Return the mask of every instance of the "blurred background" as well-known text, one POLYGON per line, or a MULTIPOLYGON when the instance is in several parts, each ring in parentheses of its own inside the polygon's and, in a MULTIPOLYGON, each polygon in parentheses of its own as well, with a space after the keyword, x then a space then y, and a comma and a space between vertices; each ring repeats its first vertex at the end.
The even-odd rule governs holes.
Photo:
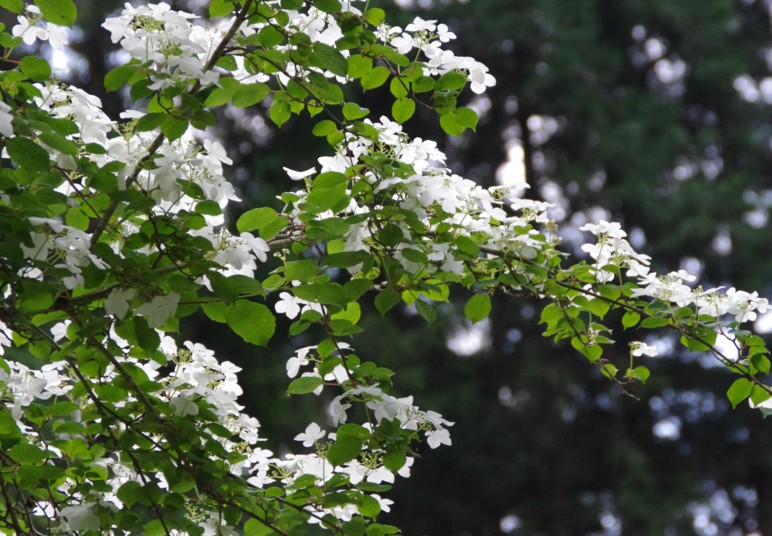
MULTIPOLYGON (((737 286, 772 298, 772 237, 768 215, 772 206, 772 0, 395 0, 371 0, 369 5, 387 8, 390 24, 404 27, 415 15, 447 23, 460 38, 450 46, 458 55, 470 55, 488 65, 499 83, 485 95, 464 97, 482 118, 476 134, 447 139, 432 113, 418 115, 405 126, 411 134, 440 141, 454 170, 485 185, 529 183, 525 195, 553 202, 552 217, 561 225, 565 251, 576 253, 583 240, 577 228, 589 221, 620 220, 636 248, 652 256, 657 272, 683 268, 700 275, 703 286, 737 286)), ((407 309, 383 319, 373 311, 366 315, 364 336, 353 341, 359 354, 396 370, 395 393, 414 394, 418 404, 453 420, 453 447, 421 452, 410 479, 398 481, 391 496, 396 502, 384 520, 399 525, 407 536, 570 535, 772 535, 772 425, 744 404, 732 412, 724 394, 732 379, 712 357, 685 351, 665 334, 646 341, 659 347, 660 356, 647 362, 653 377, 627 396, 568 346, 557 346, 540 335, 538 300, 499 299, 489 320, 470 326, 459 307, 448 305, 432 327, 407 309)), ((219 358, 242 365, 243 402, 260 421, 271 448, 280 453, 300 447, 292 439, 310 419, 327 421, 318 399, 286 396, 285 362, 295 349, 314 342, 313 333, 286 340, 287 322, 279 325, 275 342, 265 351, 248 347, 202 318, 190 325, 189 336, 217 350, 219 358)), ((261 204, 282 208, 275 195, 292 187, 281 168, 305 169, 330 150, 310 134, 309 119, 295 118, 279 130, 268 123, 264 109, 225 111, 215 129, 236 162, 229 172, 244 201, 241 210, 261 204)), ((79 0, 79 26, 70 31, 71 51, 55 54, 43 47, 59 76, 100 96, 114 119, 125 104, 121 94, 104 95, 101 79, 121 59, 99 24, 123 4, 114 0, 79 0)), ((388 95, 371 92, 364 99, 376 118, 390 110, 388 95)), ((170 1, 175 8, 204 13, 205 0, 170 1)), ((771 312, 756 321, 755 330, 770 341, 771 312)), ((621 363, 626 359, 629 334, 619 332, 616 349, 621 363)))

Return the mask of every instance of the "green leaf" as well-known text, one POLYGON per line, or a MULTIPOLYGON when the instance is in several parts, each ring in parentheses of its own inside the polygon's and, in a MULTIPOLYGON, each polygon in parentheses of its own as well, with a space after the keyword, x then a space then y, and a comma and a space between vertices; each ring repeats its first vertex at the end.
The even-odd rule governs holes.
POLYGON ((266 84, 260 83, 254 83, 250 84, 240 84, 233 93, 231 98, 231 102, 235 107, 242 108, 252 106, 260 102, 267 97, 270 92, 269 88, 266 84))
POLYGON ((142 349, 148 352, 153 352, 157 350, 160 344, 160 337, 154 329, 150 328, 145 318, 134 316, 133 321, 137 342, 142 349))
POLYGON ((0 413, 0 435, 4 438, 12 438, 19 437, 21 433, 16 422, 11 413, 8 409, 4 408, 0 413))
POLYGON ((429 324, 433 324, 436 320, 437 314, 434 308, 428 303, 422 300, 416 300, 415 303, 416 308, 421 317, 429 324))
POLYGON ((249 232, 262 229, 273 223, 278 218, 287 221, 284 217, 280 216, 275 210, 269 207, 261 207, 259 208, 251 209, 240 216, 237 221, 237 228, 239 232, 249 232))
POLYGON ((653 316, 646 318, 642 321, 640 325, 642 328, 651 329, 667 326, 671 322, 666 318, 653 316))
POLYGON ((475 323, 487 318, 491 310, 491 300, 489 294, 476 294, 470 298, 465 305, 464 310, 465 315, 471 322, 475 323))
POLYGON ((463 88, 466 84, 467 80, 467 76, 457 71, 451 71, 441 76, 435 83, 435 90, 447 91, 450 90, 457 90, 463 88))
POLYGON ((402 78, 396 77, 391 79, 390 86, 390 91, 393 96, 398 99, 405 98, 409 93, 407 86, 406 88, 407 81, 402 78))
POLYGON ((586 344, 580 337, 576 336, 571 339, 572 347, 582 353, 589 361, 593 363, 599 359, 602 355, 603 351, 602 347, 598 344, 586 344))
POLYGON ((705 342, 689 337, 685 335, 681 335, 680 340, 681 344, 687 348, 693 351, 700 352, 712 350, 711 349, 710 345, 705 342))
POLYGON ((18 14, 22 13, 24 9, 24 5, 23 0, 0 0, 0 6, 14 13, 18 14))
POLYGON ((750 361, 754 368, 760 372, 764 374, 769 374, 770 370, 770 360, 764 354, 760 353, 759 354, 755 354, 750 357, 750 361))
POLYGON ((327 459, 330 464, 334 466, 339 466, 347 462, 356 458, 360 454, 362 447, 362 440, 355 436, 351 435, 346 435, 342 436, 338 435, 337 439, 327 452, 327 459))
POLYGON ((395 451, 387 453, 383 457, 383 465, 392 472, 396 472, 404 466, 406 462, 406 456, 405 452, 401 451, 395 451))
POLYGON ((310 84, 308 89, 309 89, 316 99, 326 103, 335 104, 341 104, 344 99, 341 87, 336 84, 331 82, 320 73, 313 72, 308 75, 310 84))
POLYGON ((376 308, 381 315, 382 316, 391 309, 401 302, 401 293, 398 292, 391 287, 387 287, 377 295, 374 301, 376 308))
POLYGON ((306 376, 295 379, 291 382, 287 390, 287 394, 294 394, 298 395, 311 393, 325 382, 322 378, 311 376, 306 376))
POLYGON ((732 383, 727 392, 727 396, 734 409, 741 402, 749 397, 753 388, 753 383, 746 378, 739 378, 732 383))
POLYGON ((348 76, 355 79, 361 78, 372 70, 373 66, 373 60, 369 57, 356 54, 348 57, 348 76))
POLYGON ((383 66, 377 66, 362 76, 360 80, 363 90, 367 91, 379 87, 385 83, 389 76, 389 70, 383 66))
POLYGON ((41 142, 50 147, 64 154, 72 156, 77 156, 79 150, 77 145, 64 137, 52 132, 42 132, 39 137, 41 142))
POLYGON ((261 522, 256 519, 252 518, 247 521, 244 525, 244 536, 271 536, 276 534, 272 528, 266 524, 261 522))
POLYGON ((72 26, 77 18, 77 10, 73 0, 34 0, 34 2, 40 10, 45 20, 54 24, 62 26, 72 26))
POLYGON ((352 251, 348 252, 341 252, 328 255, 324 260, 326 266, 338 268, 347 268, 362 263, 372 263, 372 258, 370 254, 364 251, 352 251))
POLYGON ((319 273, 320 269, 316 261, 309 259, 305 259, 297 261, 289 261, 285 263, 285 277, 287 281, 293 281, 308 282, 315 278, 319 273))
POLYGON ((338 283, 315 283, 313 284, 304 284, 292 288, 291 291, 296 297, 307 301, 330 305, 345 305, 346 299, 343 295, 342 288, 338 283))
POLYGON ((49 155, 47 151, 37 144, 26 138, 18 137, 14 137, 6 140, 6 148, 11 159, 22 168, 38 171, 47 171, 50 167, 49 155))
POLYGON ((116 494, 119 500, 121 500, 125 505, 129 507, 138 502, 146 502, 146 495, 142 486, 139 482, 133 481, 129 481, 121 485, 116 494))
POLYGON ((231 329, 243 339, 247 342, 261 346, 265 346, 271 338, 275 330, 276 324, 275 318, 268 308, 261 304, 245 300, 241 300, 226 312, 225 316, 226 322, 231 329))
POLYGON ((348 61, 337 49, 329 45, 318 42, 313 45, 313 58, 315 65, 329 71, 336 75, 344 77, 347 75, 349 67, 348 61))
POLYGON ((364 536, 367 527, 366 523, 364 519, 359 517, 355 517, 343 525, 343 532, 344 536, 364 536))
POLYGON ((136 66, 131 64, 121 65, 110 70, 106 75, 104 79, 104 86, 107 91, 115 91, 121 88, 128 83, 128 82, 136 72, 136 66))
MULTIPOLYGON (((265 292, 261 284, 256 280, 250 277, 243 275, 232 275, 227 277, 215 272, 208 274, 213 293, 221 297, 230 302, 236 301, 241 296, 247 295, 252 296, 264 296, 265 292)), ((220 312, 222 319, 217 321, 225 322, 224 317, 227 308, 223 308, 220 312)), ((204 307, 216 304, 219 302, 212 302, 204 307)), ((214 314, 218 314, 216 309, 213 309, 214 314)))
POLYGON ((313 0, 315 7, 320 10, 325 12, 334 14, 340 12, 342 8, 341 4, 339 0, 313 0))
MULTIPOLYGON (((337 132, 337 126, 333 121, 329 120, 322 120, 313 127, 312 132, 313 135, 319 137, 324 137, 336 132, 337 132)), ((346 106, 348 106, 348 104, 344 106, 344 111, 346 106)))
POLYGON ((342 173, 334 172, 328 172, 319 175, 314 179, 311 190, 306 199, 308 208, 311 212, 318 213, 323 212, 332 208, 340 202, 346 195, 346 191, 348 180, 342 173))
POLYGON ((19 463, 39 463, 46 459, 48 456, 45 451, 43 451, 37 447, 27 443, 18 443, 6 453, 12 458, 12 459, 19 463))
POLYGON ((381 510, 380 504, 375 498, 368 495, 363 495, 359 497, 358 504, 358 510, 361 515, 374 519, 377 517, 381 510))
POLYGON ((376 524, 372 524, 367 527, 366 534, 368 536, 386 536, 399 533, 399 528, 391 525, 376 524))
POLYGON ((590 300, 587 304, 587 309, 593 313, 596 316, 601 319, 606 315, 610 308, 610 304, 604 299, 597 298, 590 300))
POLYGON ((144 525, 143 530, 144 536, 164 536, 169 534, 169 533, 164 524, 164 522, 159 519, 154 519, 144 525))
POLYGON ((280 127, 290 118, 291 114, 290 106, 288 102, 284 101, 274 101, 269 111, 269 115, 272 121, 279 127, 280 127))
POLYGON ((454 241, 454 243, 457 249, 461 252, 472 258, 477 258, 479 254, 479 247, 473 240, 466 236, 462 236, 457 237, 454 241))
POLYGON ((365 20, 372 25, 377 27, 385 21, 386 15, 385 10, 378 8, 372 8, 367 10, 365 14, 365 20))
POLYGON ((392 106, 392 116, 396 122, 402 124, 411 118, 415 112, 416 106, 415 102, 409 98, 402 98, 395 100, 392 106))
POLYGON ((230 0, 211 0, 209 7, 209 13, 210 19, 221 17, 228 15, 233 12, 234 8, 233 2, 230 0))
POLYGON ((142 132, 152 131, 161 126, 166 116, 162 113, 155 112, 153 113, 148 113, 144 115, 137 121, 136 126, 137 131, 142 132))
POLYGON ((765 402, 770 399, 770 394, 766 388, 756 384, 754 384, 750 396, 751 401, 755 407, 765 402))
POLYGON ((643 383, 647 381, 650 376, 650 371, 647 367, 643 366, 638 366, 626 372, 627 377, 635 379, 643 383))
POLYGON ((624 314, 622 318, 622 322, 623 328, 627 329, 636 326, 640 320, 640 314, 634 311, 629 311, 624 314))
POLYGON ((478 119, 477 114, 469 108, 463 107, 454 110, 448 113, 443 114, 440 119, 440 124, 442 128, 447 134, 455 136, 461 135, 467 129, 476 130, 478 119))
POLYGON ((354 103, 346 103, 343 107, 343 114, 346 119, 350 121, 360 119, 365 117, 369 114, 369 110, 358 105, 354 103))
POLYGON ((218 202, 211 199, 207 199, 196 204, 195 209, 196 214, 208 215, 218 215, 222 214, 222 210, 218 202))
POLYGON ((227 323, 226 316, 229 310, 227 304, 220 302, 213 302, 209 303, 202 304, 202 309, 207 316, 212 320, 219 323, 227 323))
POLYGON ((259 34, 260 43, 265 47, 270 49, 283 42, 285 38, 285 35, 275 27, 270 25, 266 25, 260 30, 259 34))
POLYGON ((173 141, 179 139, 186 131, 189 125, 188 121, 176 118, 166 114, 161 124, 161 131, 169 141, 173 141))
POLYGON ((51 68, 48 62, 44 59, 33 56, 26 56, 20 60, 19 65, 20 70, 30 79, 36 81, 47 81, 51 75, 51 68))

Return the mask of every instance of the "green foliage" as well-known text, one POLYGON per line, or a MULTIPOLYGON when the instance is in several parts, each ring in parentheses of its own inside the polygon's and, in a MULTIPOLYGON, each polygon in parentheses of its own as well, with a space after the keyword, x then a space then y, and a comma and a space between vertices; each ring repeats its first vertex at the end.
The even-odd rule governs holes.
MULTIPOLYGON (((216 0, 209 5, 210 18, 231 17, 220 26, 194 26, 177 13, 136 7, 107 24, 133 58, 104 75, 104 88, 122 92, 137 107, 116 123, 86 94, 59 82, 40 86, 53 74, 47 61, 29 55, 1 76, 0 139, 7 157, 0 171, 3 282, 0 444, 14 470, 4 475, 0 528, 12 532, 203 533, 202 527, 248 534, 306 534, 314 522, 334 532, 358 536, 398 533, 398 528, 377 523, 392 477, 412 462, 422 439, 432 448, 449 443, 448 421, 391 394, 394 372, 355 350, 370 302, 382 316, 402 303, 432 325, 455 289, 472 295, 463 311, 473 324, 492 316, 492 295, 516 293, 548 300, 541 316, 545 335, 570 344, 622 388, 651 380, 649 367, 635 363, 652 348, 635 342, 621 359, 615 354, 611 328, 672 329, 688 350, 710 352, 738 378, 726 393, 733 406, 746 399, 762 405, 771 394, 762 377, 771 370, 765 343, 739 327, 766 304, 749 293, 724 293, 716 315, 706 314, 699 293, 683 289, 677 273, 656 277, 614 224, 595 226, 594 264, 565 262, 544 205, 499 189, 478 187, 436 164, 446 159, 430 142, 412 138, 398 126, 413 118, 418 106, 437 112, 441 129, 453 136, 478 127, 478 115, 463 103, 468 82, 476 93, 491 85, 485 66, 470 58, 403 51, 378 32, 387 14, 377 7, 360 14, 335 0, 263 2, 216 0), (286 362, 289 396, 325 392, 335 436, 312 422, 297 439, 314 452, 280 459, 262 448, 258 423, 241 412, 235 367, 193 341, 181 341, 189 317, 200 311, 251 346, 268 346, 279 325, 269 305, 290 320, 288 333, 312 340, 286 362), (280 195, 283 206, 250 208, 229 228, 227 204, 237 197, 222 170, 231 161, 214 139, 196 133, 217 123, 212 108, 265 109, 275 125, 314 119, 312 134, 330 146, 317 169, 296 173, 301 188, 280 195), (368 120, 370 109, 353 100, 350 85, 393 99, 386 104, 396 122, 368 120), (299 19, 306 16, 341 33, 333 46, 299 19), (716 346, 718 330, 735 340, 738 355, 724 355, 716 346)), ((77 14, 72 0, 35 0, 46 22, 72 26, 77 14)), ((422 46, 442 47, 443 39, 432 30, 418 30, 422 46)), ((4 0, 0 5, 17 14, 24 6, 4 0)), ((19 43, 5 38, 9 56, 19 43)))
MULTIPOLYGON (((73 0, 34 0, 35 5, 39 8, 44 18, 51 23, 64 26, 72 26, 76 19, 78 13, 73 0)), ((13 9, 13 11, 19 12, 13 9)))

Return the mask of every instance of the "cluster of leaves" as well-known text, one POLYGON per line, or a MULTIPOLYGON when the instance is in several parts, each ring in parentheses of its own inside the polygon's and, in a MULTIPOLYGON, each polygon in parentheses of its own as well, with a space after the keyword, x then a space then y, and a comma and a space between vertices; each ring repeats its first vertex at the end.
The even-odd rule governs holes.
POLYGON ((501 188, 484 189, 449 172, 434 142, 409 137, 400 128, 421 104, 437 111, 442 129, 455 136, 477 125, 475 113, 457 102, 468 83, 478 93, 493 82, 482 64, 441 49, 449 34, 442 25, 418 19, 404 30, 387 26, 384 11, 341 0, 212 0, 206 25, 163 4, 131 8, 104 24, 131 58, 106 75, 107 90, 125 90, 136 106, 117 124, 104 115, 95 98, 52 79, 49 63, 33 55, 15 59, 27 31, 45 40, 57 25, 73 25, 77 14, 72 0, 0 1, 0 6, 19 15, 19 25, 0 35, 5 61, 18 63, 0 74, 0 130, 4 164, 0 172, 0 264, 4 304, 0 312, 0 391, 1 529, 7 533, 56 532, 178 534, 303 534, 311 523, 350 536, 395 534, 399 529, 375 520, 390 502, 381 496, 397 474, 407 476, 422 437, 432 447, 450 443, 447 420, 390 394, 393 372, 358 355, 351 345, 360 331, 361 301, 372 299, 381 315, 403 303, 431 323, 436 317, 434 303, 448 301, 451 292, 474 292, 463 310, 472 323, 488 317, 493 292, 532 294, 550 300, 542 315, 547 335, 564 338, 617 382, 646 381, 648 369, 632 362, 642 346, 632 348, 621 380, 613 357, 602 353, 618 311, 623 328, 674 328, 691 350, 711 351, 740 377, 728 391, 733 404, 749 397, 759 405, 770 397, 759 377, 770 371, 763 341, 740 330, 740 323, 767 304, 746 293, 723 299, 711 315, 694 296, 684 304, 651 286, 646 261, 618 240, 599 264, 577 263, 567 267, 544 203, 520 199, 501 188), (289 336, 317 327, 321 340, 288 359, 289 394, 332 392, 330 434, 313 422, 297 439, 314 452, 280 457, 259 447, 259 422, 241 412, 236 368, 196 343, 175 340, 184 319, 200 310, 253 345, 265 345, 274 335, 277 320, 268 305, 280 296, 274 310, 293 319, 289 336), (329 143, 333 155, 319 157, 320 170, 289 171, 304 187, 281 195, 282 208, 256 207, 240 216, 235 235, 224 226, 227 204, 238 199, 221 168, 231 160, 206 133, 219 106, 265 106, 277 127, 297 114, 319 117, 312 132, 329 143), (392 118, 375 119, 350 96, 388 86, 393 99, 392 118), (724 356, 713 347, 719 330, 737 340, 738 356, 724 356), (277 268, 260 269, 269 254, 279 261, 277 268), (626 267, 639 279, 621 276, 626 267))

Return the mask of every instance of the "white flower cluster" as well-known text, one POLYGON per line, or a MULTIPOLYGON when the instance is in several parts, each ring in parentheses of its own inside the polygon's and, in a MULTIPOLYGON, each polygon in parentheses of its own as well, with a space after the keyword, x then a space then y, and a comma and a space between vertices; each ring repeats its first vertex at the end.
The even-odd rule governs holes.
MULTIPOLYGON (((364 121, 379 132, 378 143, 352 133, 347 134, 346 145, 333 156, 319 157, 320 172, 343 172, 362 163, 364 158, 383 153, 411 166, 414 173, 407 177, 381 177, 370 173, 364 177, 373 187, 374 192, 383 196, 382 204, 391 203, 413 213, 428 229, 425 235, 431 237, 437 224, 433 222, 433 216, 440 212, 444 213, 443 224, 449 223, 466 234, 478 233, 488 238, 485 247, 531 259, 549 245, 536 237, 539 232, 529 226, 548 222, 546 211, 550 205, 546 203, 522 198, 507 198, 511 190, 499 187, 483 188, 472 181, 453 174, 444 164, 447 156, 437 148, 436 142, 419 138, 411 139, 396 122, 383 117, 377 122, 364 121), (503 208, 507 202, 514 213, 509 213, 503 208)), ((428 239, 415 242, 406 221, 395 221, 401 228, 405 240, 396 246, 395 258, 411 273, 444 271, 460 274, 463 270, 462 262, 451 244, 428 239), (404 250, 419 248, 429 260, 429 264, 420 264, 405 257, 404 250)), ((345 251, 369 251, 373 230, 368 220, 350 226, 346 239, 345 251)), ((316 167, 300 172, 287 170, 290 177, 300 179, 316 174, 316 167)), ((352 201, 346 212, 354 214, 370 210, 352 201)), ((297 313, 297 309, 289 304, 292 299, 283 296, 281 308, 297 313)), ((332 210, 319 214, 320 218, 333 217, 332 210)), ((306 192, 299 191, 297 195, 304 199, 306 192)), ((300 210, 297 204, 293 215, 299 215, 300 210)))
POLYGON ((621 225, 615 222, 602 221, 597 224, 588 223, 581 227, 581 230, 590 232, 597 237, 597 244, 584 244, 581 249, 586 252, 596 261, 595 276, 599 282, 607 282, 613 280, 615 274, 604 269, 605 266, 612 265, 627 268, 627 276, 646 276, 649 272, 650 257, 636 252, 626 239, 627 233, 621 229, 621 225))
MULTIPOLYGON (((300 369, 309 365, 314 365, 313 370, 302 373, 302 377, 313 377, 340 384, 348 384, 347 390, 334 398, 329 407, 330 414, 334 427, 348 421, 348 411, 355 402, 363 403, 372 413, 376 425, 385 420, 398 422, 401 428, 414 431, 425 430, 427 442, 434 449, 442 444, 451 445, 450 435, 445 426, 453 425, 436 412, 421 410, 413 404, 413 397, 395 398, 376 386, 364 386, 353 384, 350 380, 346 368, 342 365, 337 365, 333 371, 321 376, 315 365, 313 354, 317 347, 300 348, 287 363, 287 373, 290 378, 294 378, 300 373, 300 369)), ((350 352, 350 346, 345 343, 338 343, 340 351, 350 352)), ((306 435, 298 439, 312 444, 316 439, 306 435)), ((323 391, 323 383, 313 393, 319 395, 323 391)), ((314 432, 307 430, 307 434, 314 432)))
MULTIPOLYGON (((90 237, 87 233, 66 225, 55 219, 30 217, 29 222, 37 227, 41 227, 41 231, 33 231, 30 235, 32 246, 21 245, 25 258, 34 261, 47 261, 54 260, 53 268, 65 268, 71 274, 62 279, 65 287, 71 290, 84 282, 82 271, 87 265, 92 264, 99 269, 103 270, 107 268, 107 264, 90 251, 90 237)), ((40 268, 34 267, 27 270, 24 276, 33 279, 42 280, 45 274, 40 268)))
POLYGON ((52 48, 62 48, 66 46, 69 41, 66 28, 52 24, 42 19, 40 9, 35 5, 31 4, 26 6, 24 14, 17 16, 17 24, 12 28, 11 32, 14 37, 20 37, 26 45, 32 45, 37 41, 45 41, 49 42, 52 48))
POLYGON ((758 313, 766 313, 770 305, 767 299, 759 297, 757 292, 750 293, 732 288, 723 293, 719 292, 722 287, 705 290, 701 288, 693 288, 685 283, 695 281, 696 277, 683 270, 662 275, 650 271, 649 265, 650 257, 637 253, 625 238, 626 234, 617 223, 602 221, 597 224, 587 224, 580 228, 597 236, 596 244, 583 244, 582 248, 595 260, 594 271, 599 282, 607 282, 616 278, 615 274, 606 268, 610 265, 627 269, 626 276, 637 278, 638 286, 632 293, 633 298, 643 296, 662 300, 680 307, 694 306, 698 314, 704 314, 719 318, 725 315, 734 315, 734 322, 741 323, 755 320, 758 313))
POLYGON ((134 7, 127 2, 120 16, 107 19, 103 25, 111 34, 112 43, 118 43, 132 57, 143 63, 152 62, 154 66, 149 89, 157 90, 172 86, 182 86, 188 83, 199 83, 202 87, 216 83, 219 79, 219 72, 206 68, 207 62, 226 32, 228 20, 220 25, 214 25, 206 27, 192 24, 198 17, 192 14, 173 10, 168 3, 151 4, 134 7))
POLYGON ((11 407, 12 416, 17 422, 22 430, 31 430, 22 421, 22 408, 29 406, 35 400, 47 400, 51 398, 68 394, 71 389, 70 380, 66 376, 62 376, 61 372, 65 366, 65 362, 60 362, 45 364, 38 370, 33 370, 25 365, 15 361, 9 361, 5 364, 10 368, 7 372, 0 366, 0 379, 5 385, 0 387, 0 398, 6 405, 11 407))
POLYGON ((455 34, 444 24, 439 24, 434 20, 425 20, 420 17, 416 17, 413 22, 407 25, 403 31, 400 27, 391 27, 385 24, 381 25, 378 30, 378 36, 385 42, 391 44, 400 54, 407 54, 415 49, 420 50, 427 59, 425 63, 427 75, 442 75, 449 72, 457 71, 466 73, 472 91, 478 94, 484 93, 487 87, 495 86, 495 79, 489 72, 485 65, 471 57, 457 56, 451 51, 442 49, 442 45, 456 38, 455 34))

